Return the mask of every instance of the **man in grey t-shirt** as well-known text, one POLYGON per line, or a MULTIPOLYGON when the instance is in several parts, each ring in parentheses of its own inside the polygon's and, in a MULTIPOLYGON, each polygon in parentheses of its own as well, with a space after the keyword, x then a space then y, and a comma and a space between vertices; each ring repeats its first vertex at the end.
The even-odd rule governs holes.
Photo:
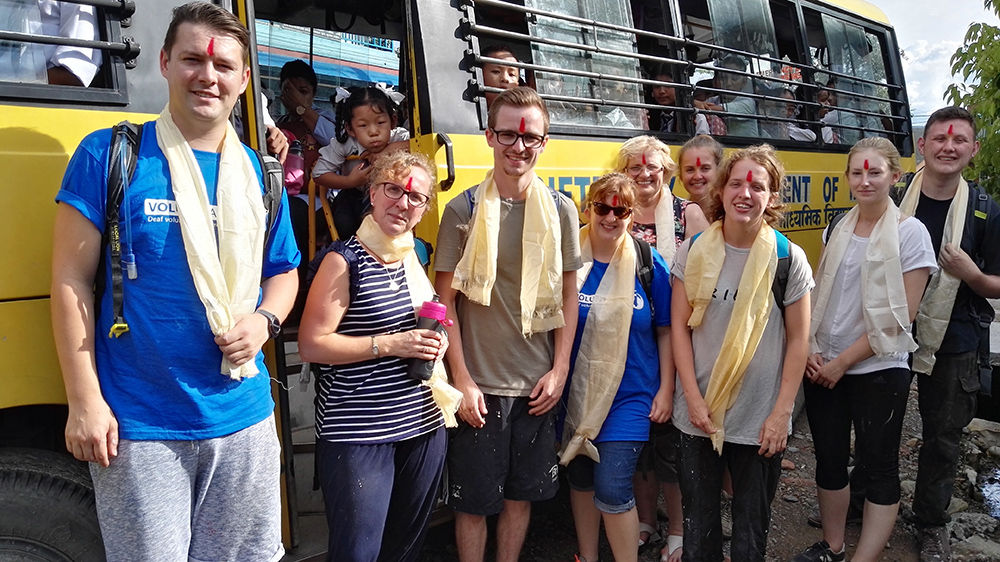
POLYGON ((578 213, 572 201, 561 195, 544 193, 544 207, 550 210, 553 201, 559 224, 525 224, 525 216, 538 216, 530 206, 540 204, 537 190, 548 190, 532 171, 548 140, 548 112, 542 99, 530 88, 514 88, 501 93, 490 106, 486 139, 494 154, 493 182, 499 199, 499 223, 495 228, 496 259, 488 307, 452 287, 460 261, 466 253, 483 252, 485 248, 465 241, 472 230, 475 205, 483 205, 489 186, 485 181, 472 198, 462 194, 450 201, 443 214, 437 245, 435 287, 455 324, 447 330, 452 343, 446 356, 453 384, 465 395, 459 412, 461 421, 449 444, 449 503, 456 511, 456 539, 460 562, 483 562, 487 533, 486 516, 499 513, 497 562, 517 561, 530 517, 530 502, 552 498, 557 488, 558 467, 555 452, 554 411, 566 381, 577 318, 576 270, 581 266, 578 233, 578 213), (530 279, 538 273, 522 271, 522 249, 532 251, 530 244, 524 246, 528 231, 538 232, 540 227, 557 234, 554 244, 543 251, 550 268, 561 264, 561 299, 561 311, 535 309, 536 315, 562 312, 563 327, 524 335, 522 315, 522 274, 530 279))

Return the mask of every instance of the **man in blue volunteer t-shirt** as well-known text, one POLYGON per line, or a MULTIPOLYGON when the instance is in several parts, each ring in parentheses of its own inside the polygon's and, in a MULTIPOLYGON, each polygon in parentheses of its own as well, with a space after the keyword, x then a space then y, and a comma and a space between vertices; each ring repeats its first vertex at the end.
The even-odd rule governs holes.
POLYGON ((68 166, 57 200, 52 296, 54 334, 68 396, 67 448, 80 460, 89 461, 108 560, 278 560, 283 553, 280 537, 279 456, 269 379, 260 349, 291 309, 297 289, 296 267, 300 258, 290 226, 284 195, 275 224, 267 230, 260 165, 255 155, 240 143, 227 118, 249 81, 249 32, 231 13, 202 1, 175 8, 160 56, 160 69, 169 86, 169 103, 158 119, 144 125, 135 171, 121 207, 123 253, 134 253, 137 276, 122 281, 123 315, 129 330, 113 338, 109 332, 115 320, 109 249, 101 240, 105 229, 110 130, 95 131, 83 140, 68 166), (94 299, 96 276, 103 276, 105 289, 94 299))

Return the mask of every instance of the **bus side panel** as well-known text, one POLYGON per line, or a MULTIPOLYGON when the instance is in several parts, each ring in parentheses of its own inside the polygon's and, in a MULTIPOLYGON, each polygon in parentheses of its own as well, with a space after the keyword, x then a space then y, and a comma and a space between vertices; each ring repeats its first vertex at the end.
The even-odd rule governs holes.
POLYGON ((9 273, 0 277, 0 301, 48 296, 51 282, 51 250, 53 239, 53 221, 56 208, 54 198, 60 186, 66 166, 80 140, 87 134, 97 129, 109 127, 124 119, 142 122, 150 117, 123 113, 69 109, 56 109, 15 106, 0 106, 5 125, 0 129, 0 161, 4 162, 4 173, 0 175, 0 190, 5 202, 0 208, 0 239, 10 241, 0 256, 0 270, 9 273))
POLYGON ((16 406, 40 404, 66 404, 66 396, 52 337, 49 299, 32 300, 0 303, 0 364, 4 370, 0 374, 0 387, 4 388, 0 395, 0 409, 16 406))

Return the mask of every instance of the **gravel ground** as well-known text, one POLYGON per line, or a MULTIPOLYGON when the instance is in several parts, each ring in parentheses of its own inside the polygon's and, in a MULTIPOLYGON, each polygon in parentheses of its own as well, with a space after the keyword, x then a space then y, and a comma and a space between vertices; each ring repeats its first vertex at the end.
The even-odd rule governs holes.
MULTIPOLYGON (((794 462, 795 469, 784 470, 772 508, 773 512, 767 555, 769 561, 786 561, 822 537, 821 531, 808 525, 805 518, 816 508, 814 473, 815 463, 812 443, 805 414, 797 419, 784 459, 794 462)), ((576 546, 573 524, 565 484, 555 499, 535 504, 531 524, 521 558, 525 562, 572 562, 576 546)), ((900 449, 900 475, 904 483, 901 514, 882 559, 887 562, 919 560, 913 526, 904 520, 910 509, 912 490, 905 482, 915 480, 920 433, 920 420, 917 411, 916 384, 911 389, 900 449)), ((431 529, 420 562, 451 562, 457 560, 452 526, 449 522, 431 529)), ((982 498, 982 494, 970 493, 969 483, 961 476, 956 483, 956 494, 969 503, 968 511, 987 512, 973 497, 982 498)), ((860 525, 848 526, 848 555, 852 552, 860 534, 860 525)), ((657 548, 641 552, 640 562, 655 562, 659 560, 657 548)), ((487 546, 487 560, 493 560, 495 545, 492 526, 496 521, 490 521, 490 541, 487 546)), ((603 535, 601 559, 607 562, 613 560, 603 535)))

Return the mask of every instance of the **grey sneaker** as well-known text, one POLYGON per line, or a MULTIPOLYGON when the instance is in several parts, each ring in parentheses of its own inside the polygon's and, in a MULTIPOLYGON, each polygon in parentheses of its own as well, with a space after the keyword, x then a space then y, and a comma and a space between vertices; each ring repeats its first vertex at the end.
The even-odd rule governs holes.
POLYGON ((842 548, 839 553, 834 553, 831 549, 829 544, 824 540, 814 544, 801 553, 792 558, 792 562, 844 562, 846 558, 846 549, 842 548))
POLYGON ((946 527, 933 527, 919 530, 920 562, 951 562, 951 557, 949 535, 946 527))

